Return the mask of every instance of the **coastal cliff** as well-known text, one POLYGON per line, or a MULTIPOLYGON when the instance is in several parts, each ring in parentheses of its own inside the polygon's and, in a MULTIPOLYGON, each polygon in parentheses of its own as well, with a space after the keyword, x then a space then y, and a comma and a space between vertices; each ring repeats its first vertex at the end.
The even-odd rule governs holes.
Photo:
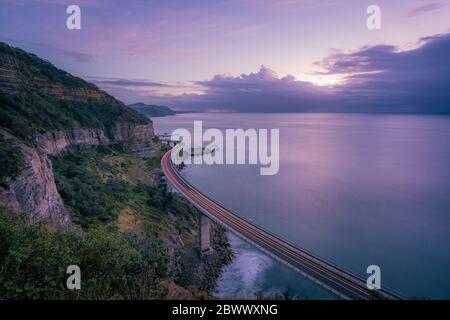
POLYGON ((182 199, 168 192, 159 164, 166 147, 159 143, 150 120, 94 86, 57 68, 36 56, 0 42, 0 158, 2 165, 0 176, 0 242, 0 299, 122 299, 203 298, 209 296, 220 273, 221 267, 231 259, 232 253, 224 230, 217 226, 213 228, 213 245, 215 253, 206 259, 200 259, 197 252, 198 222, 198 211, 182 199), (67 289, 65 268, 72 263, 83 267, 83 290, 75 293, 67 289))
POLYGON ((28 222, 33 223, 44 220, 49 222, 52 227, 60 229, 66 229, 70 226, 71 222, 70 216, 65 211, 63 202, 57 190, 52 169, 52 165, 46 153, 42 153, 38 149, 29 147, 22 143, 19 147, 23 156, 23 167, 20 173, 8 186, 0 188, 0 206, 10 211, 15 212, 23 211, 28 213, 28 222))
MULTIPOLYGON (((9 188, 0 188, 0 206, 16 212, 24 211, 29 213, 29 223, 35 223, 45 220, 54 228, 67 230, 71 225, 71 216, 65 211, 63 202, 57 190, 53 174, 52 164, 48 157, 56 155, 68 148, 75 145, 90 146, 109 145, 111 141, 123 143, 134 151, 154 145, 154 134, 151 124, 137 126, 131 123, 119 123, 114 130, 113 140, 109 139, 101 129, 77 129, 62 131, 54 131, 38 135, 36 139, 36 146, 32 147, 17 140, 16 144, 20 149, 23 156, 23 168, 20 174, 10 183, 9 188)), ((6 132, 2 133, 11 140, 16 139, 6 132)))
POLYGON ((7 188, 0 188, 0 206, 15 211, 25 211, 29 213, 29 222, 34 223, 45 220, 54 228, 67 229, 71 223, 70 215, 65 212, 63 202, 56 188, 49 156, 55 155, 74 145, 95 146, 118 143, 133 151, 151 147, 156 143, 151 121, 100 90, 94 86, 61 70, 31 54, 10 47, 5 44, 0 44, 0 106, 1 134, 9 141, 13 141, 15 146, 20 149, 23 156, 23 167, 19 175, 12 180, 7 188))
POLYGON ((155 136, 152 124, 145 124, 137 125, 133 123, 129 122, 119 122, 114 128, 112 132, 114 141, 119 142, 129 147, 133 151, 138 151, 152 146, 155 142, 155 136))

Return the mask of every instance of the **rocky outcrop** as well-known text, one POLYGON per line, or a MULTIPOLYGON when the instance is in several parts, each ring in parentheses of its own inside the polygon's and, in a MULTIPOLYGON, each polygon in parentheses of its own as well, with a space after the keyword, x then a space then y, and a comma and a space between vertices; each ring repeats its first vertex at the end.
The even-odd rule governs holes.
MULTIPOLYGON (((226 232, 223 228, 213 223, 211 230, 211 241, 212 251, 206 256, 200 256, 195 248, 195 251, 183 249, 183 243, 180 242, 181 238, 171 246, 177 245, 172 251, 168 251, 171 263, 169 267, 174 277, 176 283, 185 288, 195 288, 206 293, 211 296, 219 278, 221 273, 222 267, 231 262, 233 258, 233 252, 230 246, 226 232)), ((194 240, 198 238, 197 229, 198 231, 198 225, 191 230, 194 230, 193 235, 194 240)), ((167 242, 165 241, 165 245, 167 248, 167 242)))
POLYGON ((37 141, 40 148, 44 153, 51 155, 57 154, 65 149, 69 146, 74 145, 81 145, 96 146, 102 144, 109 144, 109 140, 103 131, 99 129, 74 129, 76 130, 59 131, 42 134, 37 137, 37 141))
POLYGON ((182 230, 178 227, 180 216, 180 212, 175 208, 182 208, 179 204, 174 206, 162 222, 164 226, 159 232, 159 239, 163 242, 168 257, 167 278, 174 281, 174 283, 195 293, 197 298, 212 296, 212 293, 220 276, 222 267, 230 262, 233 257, 233 252, 230 246, 226 231, 220 226, 212 222, 211 229, 211 245, 212 249, 207 256, 200 256, 198 242, 200 229, 199 225, 201 212, 197 208, 193 207, 182 197, 175 193, 173 195, 174 203, 186 203, 190 209, 183 211, 182 215, 183 225, 187 225, 186 229, 182 230))
POLYGON ((13 212, 24 211, 28 213, 28 222, 33 223, 45 220, 53 227, 60 229, 66 229, 70 227, 71 223, 70 216, 65 212, 63 202, 58 192, 55 184, 51 161, 46 153, 41 153, 37 149, 29 147, 25 145, 20 145, 21 150, 24 157, 24 167, 21 173, 9 186, 9 188, 0 191, 0 205, 13 212))
MULTIPOLYGON (((69 229, 72 225, 70 215, 65 211, 63 202, 58 192, 55 184, 50 155, 56 155, 71 146, 78 145, 95 146, 103 144, 110 144, 110 140, 101 129, 74 129, 73 130, 50 132, 39 135, 36 139, 38 147, 31 147, 18 142, 24 157, 24 167, 20 175, 11 183, 7 189, 0 189, 0 207, 16 212, 23 211, 29 213, 29 223, 35 223, 41 221, 46 221, 53 227, 59 229, 69 229)), ((153 144, 154 134, 152 125, 134 125, 130 123, 119 123, 114 130, 114 142, 118 142, 136 151, 140 148, 151 147, 153 144)), ((1 132, 12 140, 14 137, 5 132, 1 132)))
POLYGON ((20 174, 5 188, 0 186, 0 208, 7 208, 13 211, 26 211, 29 215, 29 221, 33 223, 44 220, 49 221, 51 225, 60 228, 68 228, 71 224, 69 214, 65 212, 64 205, 55 185, 51 162, 49 156, 56 155, 71 146, 77 145, 96 146, 104 144, 119 143, 128 149, 135 151, 153 146, 155 137, 151 121, 144 116, 126 106, 115 98, 100 90, 96 86, 55 67, 50 63, 34 55, 0 42, 0 133, 20 148, 23 154, 24 166, 20 174))
POLYGON ((114 128, 112 132, 113 137, 114 141, 122 143, 132 150, 136 151, 150 147, 154 142, 155 136, 152 124, 153 123, 138 125, 128 122, 119 122, 114 128))

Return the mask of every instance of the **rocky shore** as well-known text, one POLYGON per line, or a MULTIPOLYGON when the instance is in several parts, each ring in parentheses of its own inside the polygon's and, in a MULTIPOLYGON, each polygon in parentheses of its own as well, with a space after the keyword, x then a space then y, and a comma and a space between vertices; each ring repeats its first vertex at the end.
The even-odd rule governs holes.
POLYGON ((205 258, 200 257, 198 251, 199 211, 183 199, 167 191, 160 167, 160 157, 165 148, 154 133, 152 121, 90 84, 25 51, 0 43, 0 113, 0 146, 3 166, 0 176, 0 224, 3 228, 0 246, 7 249, 0 265, 0 297, 7 299, 191 299, 210 297, 223 266, 231 260, 232 255, 225 232, 216 226, 212 230, 213 253, 205 258), (66 267, 73 264, 82 266, 83 291, 75 292, 66 289, 66 267))
POLYGON ((226 232, 223 228, 217 225, 213 225, 211 241, 212 241, 213 252, 206 256, 201 257, 198 253, 198 251, 193 254, 189 254, 182 258, 180 265, 180 274, 179 281, 182 286, 188 288, 198 288, 198 290, 206 292, 210 297, 215 288, 224 266, 231 262, 233 258, 233 252, 231 249, 226 232))
MULTIPOLYGON (((213 297, 212 293, 216 287, 217 283, 222 272, 223 267, 231 262, 234 256, 227 234, 225 229, 211 220, 211 242, 212 252, 202 257, 199 252, 198 237, 199 226, 198 225, 198 219, 192 222, 191 230, 194 241, 191 246, 178 242, 173 251, 172 258, 172 275, 174 282, 181 287, 188 289, 189 293, 185 292, 182 296, 173 296, 169 293, 170 298, 196 299, 211 298, 213 297)), ((172 190, 174 197, 178 199, 195 211, 197 216, 201 214, 198 210, 174 190, 172 190)), ((183 166, 180 170, 186 166, 183 166)))

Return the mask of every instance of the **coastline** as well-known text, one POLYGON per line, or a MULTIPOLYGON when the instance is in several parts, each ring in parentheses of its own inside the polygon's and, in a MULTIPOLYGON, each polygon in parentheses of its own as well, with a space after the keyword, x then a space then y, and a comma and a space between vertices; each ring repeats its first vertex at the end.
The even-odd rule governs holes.
MULTIPOLYGON (((168 293, 168 298, 173 299, 199 299, 218 298, 213 294, 218 285, 218 282, 225 266, 229 265, 233 261, 235 253, 232 249, 226 230, 215 222, 211 220, 211 242, 212 252, 205 256, 200 256, 198 249, 198 243, 196 242, 189 246, 189 245, 177 248, 172 255, 173 282, 177 285, 188 290, 191 294, 184 292, 180 293, 179 288, 168 293)), ((199 215, 201 212, 187 200, 175 189, 169 187, 168 191, 172 193, 176 198, 188 206, 191 210, 195 210, 199 215)), ((198 237, 199 224, 196 220, 192 232, 194 239, 198 237)))
POLYGON ((240 217, 204 195, 186 180, 179 172, 178 168, 171 161, 171 153, 176 149, 170 149, 164 155, 161 160, 162 169, 167 179, 184 197, 207 217, 229 229, 242 238, 257 247, 262 251, 323 288, 341 299, 360 299, 369 300, 381 298, 386 299, 403 299, 400 295, 384 287, 375 293, 368 288, 362 278, 355 274, 315 255, 310 252, 298 247, 268 231, 240 217))
MULTIPOLYGON (((448 181, 442 173, 448 160, 448 117, 421 116, 415 115, 307 114, 298 115, 292 114, 225 115, 197 114, 160 118, 154 121, 156 133, 171 132, 177 128, 192 130, 192 120, 203 120, 205 128, 269 127, 276 122, 285 137, 281 142, 280 150, 287 150, 279 174, 269 180, 260 177, 251 166, 234 167, 188 166, 183 172, 183 176, 194 185, 222 204, 263 227, 270 228, 286 238, 364 277, 366 265, 373 264, 384 264, 384 285, 400 292, 404 296, 439 298, 448 298, 448 283, 444 271, 434 269, 427 259, 436 264, 449 265, 445 244, 436 238, 448 239, 448 223, 440 223, 436 218, 448 207, 445 193, 429 193, 426 201, 422 198, 420 190, 444 190, 448 185, 448 181), (417 235, 406 231, 413 227, 411 221, 423 222, 434 229, 417 229, 417 235), (407 265, 410 273, 400 277, 396 267, 400 263, 407 265), (401 254, 413 244, 421 249, 406 257, 401 254), (364 236, 357 241, 354 234, 345 232, 349 228, 363 232, 364 236), (416 174, 415 168, 432 164, 428 167, 429 174, 416 174), (373 141, 378 146, 390 146, 382 149, 367 149, 367 141, 373 141), (421 188, 398 183, 409 177, 421 188), (324 157, 331 149, 340 161, 336 162, 324 157), (336 138, 342 135, 345 139, 341 149, 335 147, 336 138), (431 152, 418 159, 417 150, 425 148, 431 152), (433 244, 433 258, 427 255, 428 242, 433 244), (381 207, 369 205, 381 199, 385 205, 381 207), (384 176, 367 171, 367 164, 384 176), (418 281, 414 275, 422 274, 423 270, 427 271, 425 276, 418 281), (355 179, 350 172, 357 172, 359 178, 355 179), (399 216, 411 219, 407 224, 399 216), (354 207, 355 201, 359 208, 365 208, 363 212, 354 207), (224 191, 224 185, 233 187, 224 191), (342 182, 349 187, 342 189, 342 182), (399 235, 397 230, 406 230, 399 235), (367 229, 370 224, 372 232, 367 229)), ((321 289, 312 286, 278 264, 273 264, 257 280, 257 286, 247 284, 246 288, 256 287, 267 292, 281 291, 290 286, 303 297, 311 299, 329 299, 329 295, 321 289)), ((239 256, 239 251, 233 247, 237 254, 230 270, 236 270, 235 266, 243 266, 232 277, 238 285, 245 274, 249 276, 239 256)))

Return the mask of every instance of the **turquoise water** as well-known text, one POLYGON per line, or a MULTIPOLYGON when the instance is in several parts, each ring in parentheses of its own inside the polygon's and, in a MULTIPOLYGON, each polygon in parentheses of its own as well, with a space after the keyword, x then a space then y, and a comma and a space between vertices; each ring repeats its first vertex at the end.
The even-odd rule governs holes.
MULTIPOLYGON (((409 297, 450 298, 450 175, 450 116, 410 115, 314 114, 183 114, 175 116, 153 119, 157 133, 168 133, 177 128, 191 128, 194 120, 203 120, 204 128, 280 128, 280 172, 274 176, 259 176, 259 167, 254 165, 190 165, 183 173, 190 181, 206 194, 245 218, 332 262, 364 277, 367 266, 374 264, 381 266, 382 286, 392 288, 409 297)), ((252 296, 258 290, 281 291, 290 285, 299 296, 314 299, 332 297, 324 291, 279 264, 232 235, 231 240, 237 254, 236 259, 225 270, 215 292, 221 296, 252 296)))

